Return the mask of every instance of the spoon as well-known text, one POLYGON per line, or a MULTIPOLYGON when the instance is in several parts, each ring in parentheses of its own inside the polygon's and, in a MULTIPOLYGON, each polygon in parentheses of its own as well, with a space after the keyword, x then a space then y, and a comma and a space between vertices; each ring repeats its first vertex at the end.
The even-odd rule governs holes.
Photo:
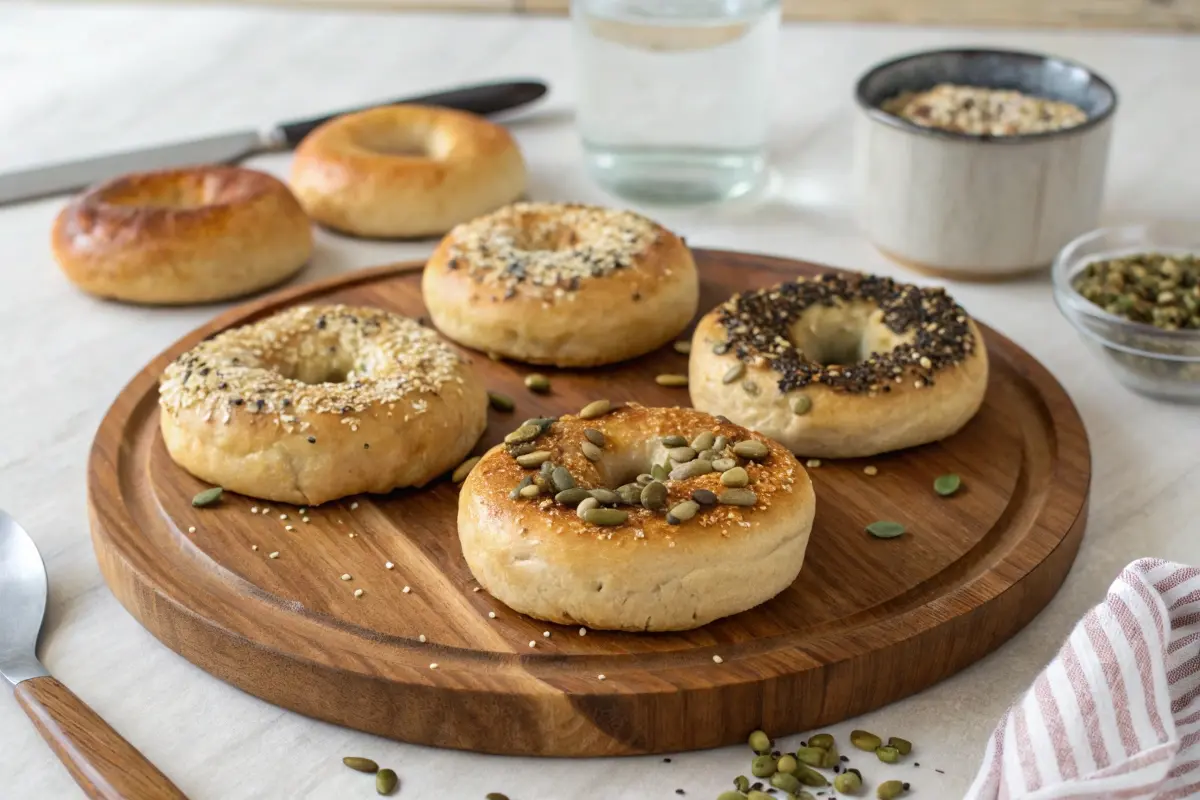
POLYGON ((97 800, 187 800, 185 795, 141 754, 64 685, 51 676, 37 658, 36 646, 44 615, 47 596, 47 577, 39 552, 26 531, 8 514, 0 509, 0 674, 13 684, 17 700, 30 719, 88 797, 97 800))

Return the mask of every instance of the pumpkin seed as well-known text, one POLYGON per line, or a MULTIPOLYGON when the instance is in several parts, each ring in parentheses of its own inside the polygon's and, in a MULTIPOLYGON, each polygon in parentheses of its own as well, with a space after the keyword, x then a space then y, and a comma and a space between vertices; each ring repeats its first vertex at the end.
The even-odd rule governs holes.
POLYGON ((586 439, 597 447, 603 448, 606 443, 606 438, 602 432, 593 428, 586 428, 582 431, 586 439))
POLYGON ((762 730, 756 730, 749 735, 748 742, 751 749, 757 754, 763 754, 771 752, 771 738, 762 730))
POLYGON ((941 496, 950 496, 956 493, 959 489, 961 485, 961 478, 956 474, 951 473, 936 478, 933 485, 936 493, 941 496))
POLYGON ((776 772, 776 759, 769 754, 763 754, 755 757, 752 761, 751 772, 754 777, 763 778, 768 778, 776 772))
POLYGON ((792 755, 788 754, 784 754, 777 760, 777 770, 781 772, 792 773, 798 768, 798 760, 792 755))
POLYGON ((774 796, 768 793, 757 790, 751 790, 746 796, 748 800, 775 800, 774 796))
POLYGON ((598 508, 601 504, 594 497, 588 496, 579 502, 576 508, 576 513, 581 519, 585 519, 585 513, 592 509, 598 508))
POLYGON ((457 484, 463 482, 469 474, 479 462, 481 459, 480 455, 468 459, 458 466, 452 474, 451 478, 453 483, 457 484))
POLYGON ((847 794, 857 794, 862 787, 862 781, 860 776, 854 772, 847 771, 837 775, 834 779, 833 784, 835 789, 839 792, 847 794))
POLYGON ((802 784, 811 787, 823 787, 828 785, 828 782, 823 775, 805 764, 801 763, 793 774, 797 777, 802 784))
POLYGON ((223 493, 223 488, 219 487, 212 487, 196 494, 192 500, 192 506, 201 508, 210 506, 216 504, 220 499, 223 493))
POLYGON ((551 386, 549 378, 542 374, 538 373, 533 373, 526 376, 524 380, 525 386, 530 390, 537 393, 549 393, 551 386))
POLYGON ((797 749, 796 758, 801 763, 816 767, 822 766, 825 760, 826 750, 822 748, 809 745, 797 749))
POLYGON ((526 475, 509 494, 509 498, 514 500, 518 498, 520 495, 521 490, 531 485, 533 478, 531 475, 526 475))
POLYGON ((669 474, 669 478, 673 480, 684 480, 689 478, 707 474, 712 472, 713 468, 711 462, 699 460, 699 459, 676 466, 669 474))
POLYGON ((689 445, 696 451, 701 451, 713 448, 716 437, 711 431, 704 431, 695 437, 689 445))
POLYGON ((772 786, 786 792, 790 793, 798 790, 802 784, 796 777, 786 772, 778 771, 771 777, 770 782, 772 786))
POLYGON ((890 780, 882 783, 877 787, 876 795, 879 800, 894 800, 899 797, 904 793, 904 782, 897 780, 890 780))
POLYGON ((697 457, 697 450, 687 446, 682 446, 668 450, 667 455, 670 460, 679 463, 691 461, 697 457))
POLYGON ((640 501, 643 507, 650 510, 661 510, 665 507, 668 492, 664 484, 656 480, 646 485, 642 490, 640 496, 640 501))
POLYGON ((538 497, 541 493, 541 488, 536 485, 527 485, 519 490, 519 496, 523 498, 530 499, 538 497))
POLYGON ((750 780, 741 774, 734 779, 734 784, 736 789, 741 792, 745 792, 749 791, 750 785, 750 780))
POLYGON ((831 734, 825 733, 821 733, 813 736, 808 740, 808 745, 812 747, 816 747, 827 750, 835 745, 835 739, 831 734))
POLYGON ((485 796, 485 800, 509 800, 508 796, 498 792, 490 792, 485 796))
POLYGON ((576 483, 568 469, 562 466, 556 466, 552 471, 550 477, 550 482, 557 491, 563 491, 569 489, 575 488, 576 483))
POLYGON ((660 374, 656 376, 655 380, 658 385, 666 387, 683 387, 688 385, 688 376, 680 374, 660 374))
POLYGON ((746 507, 753 507, 757 502, 757 496, 753 491, 743 488, 731 488, 721 492, 718 496, 718 501, 722 504, 746 507))
POLYGON ((517 444, 534 440, 542 434, 542 428, 535 424, 526 423, 520 426, 515 430, 503 437, 506 444, 517 444))
POLYGON ((628 505, 636 505, 640 503, 640 494, 643 487, 635 482, 623 485, 616 490, 617 495, 619 496, 622 503, 628 505))
POLYGON ((573 507, 577 507, 584 499, 594 499, 586 489, 576 487, 572 487, 567 489, 559 491, 554 498, 556 503, 566 506, 573 507))
POLYGON ((764 459, 768 456, 769 450, 768 446, 762 442, 754 439, 737 442, 733 447, 734 454, 740 457, 755 461, 764 459))
POLYGON ((689 520, 695 516, 699 509, 699 504, 692 500, 687 500, 673 506, 668 514, 681 522, 689 520))
POLYGON ((728 342, 718 342, 713 345, 712 350, 714 354, 722 355, 728 352, 730 346, 728 342))
POLYGON ((538 449, 537 443, 533 441, 523 443, 506 445, 509 456, 515 457, 529 453, 538 449))
POLYGON ((590 402, 581 409, 578 415, 581 419, 592 419, 600 417, 606 414, 612 409, 612 405, 610 401, 606 399, 601 399, 590 402))
POLYGON ((824 768, 831 768, 835 766, 839 763, 839 754, 836 745, 832 745, 831 747, 825 750, 825 757, 824 762, 820 765, 824 768))
POLYGON ((723 472, 720 477, 721 484, 727 487, 736 488, 741 488, 746 486, 749 482, 749 476, 744 468, 736 466, 723 472))
POLYGON ((858 749, 868 752, 873 752, 882 744, 882 740, 877 736, 867 731, 861 730, 853 730, 850 735, 851 744, 858 749))
POLYGON ((694 491, 691 496, 691 499, 703 506, 717 505, 718 499, 715 493, 706 489, 699 489, 694 491))
POLYGON ((522 422, 522 425, 536 425, 544 433, 557 418, 530 418, 522 422))
POLYGON ((875 753, 881 762, 888 763, 897 763, 900 759, 900 754, 897 748, 887 745, 876 748, 875 753))
POLYGON ((360 772, 369 773, 376 773, 379 769, 378 764, 371 759, 359 757, 343 757, 343 765, 360 772))
POLYGON ((737 460, 733 458, 719 458, 712 461, 712 464, 714 471, 725 472, 738 466, 737 460))
POLYGON ((556 465, 551 461, 548 460, 540 465, 539 476, 547 480, 548 480, 556 465))
POLYGON ((628 520, 629 513, 623 510, 608 508, 595 508, 585 512, 583 519, 589 523, 600 526, 615 526, 623 524, 628 520))
POLYGON ((498 392, 488 391, 487 396, 491 407, 498 411, 505 412, 512 412, 515 407, 515 403, 512 398, 504 394, 498 392))
POLYGON ((888 745, 894 748, 902 755, 906 755, 910 754, 912 747, 911 742, 902 738, 892 736, 894 737, 889 737, 888 745))
POLYGON ((584 441, 580 447, 583 454, 589 461, 596 462, 602 458, 602 453, 601 449, 590 441, 584 441))
POLYGON ((717 435, 711 447, 717 452, 720 453, 724 450, 728 443, 728 438, 724 435, 717 435))
POLYGON ((545 463, 550 459, 551 455, 550 451, 541 450, 528 453, 516 457, 516 463, 521 466, 527 468, 532 468, 537 467, 545 463))
POLYGON ((895 538, 900 536, 905 533, 905 526, 896 522, 880 520, 872 523, 866 526, 866 531, 876 538, 885 539, 895 538))
POLYGON ((717 458, 717 454, 715 450, 711 449, 706 449, 697 452, 697 459, 711 462, 717 458))
POLYGON ((378 771, 376 775, 376 790, 378 795, 391 795, 396 789, 399 782, 396 774, 392 769, 385 768, 378 771))
POLYGON ((801 790, 801 791, 794 793, 790 799, 791 800, 816 800, 815 796, 807 791, 801 790))
POLYGON ((621 498, 617 492, 603 488, 591 489, 590 492, 591 496, 598 501, 599 504, 609 506, 616 505, 621 502, 621 498))
POLYGON ((691 342, 686 340, 681 340, 674 342, 673 347, 676 352, 682 354, 689 354, 691 351, 691 342))
POLYGON ((637 476, 636 481, 639 485, 644 486, 654 480, 654 476, 649 473, 642 473, 637 476))
POLYGON ((728 790, 723 792, 718 796, 717 800, 747 800, 747 796, 740 791, 728 790))
POLYGON ((651 467, 651 471, 650 473, 653 480, 658 481, 665 481, 668 477, 668 472, 666 468, 661 465, 656 464, 651 467))
POLYGON ((752 396, 756 396, 761 392, 758 384, 751 380, 747 380, 742 383, 743 390, 748 394, 752 396))
POLYGON ((789 403, 792 412, 797 415, 802 415, 806 414, 811 410, 812 402, 810 398, 806 395, 801 394, 792 397, 789 403))
POLYGON ((745 364, 740 361, 729 367, 722 377, 722 383, 727 385, 739 380, 745 372, 745 364))
POLYGON ((686 446, 688 442, 686 438, 680 435, 668 435, 660 439, 661 444, 665 447, 669 448, 673 448, 686 446))

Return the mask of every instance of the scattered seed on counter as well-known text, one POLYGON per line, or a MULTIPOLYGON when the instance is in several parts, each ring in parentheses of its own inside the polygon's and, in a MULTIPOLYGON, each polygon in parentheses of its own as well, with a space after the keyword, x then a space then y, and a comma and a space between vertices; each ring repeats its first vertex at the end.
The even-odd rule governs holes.
POLYGON ((512 412, 515 407, 515 403, 513 399, 507 395, 498 392, 488 391, 487 394, 489 403, 493 409, 502 412, 512 412))
POLYGON ((549 393, 551 386, 549 378, 542 374, 538 373, 533 373, 526 376, 524 380, 524 384, 530 391, 541 394, 549 393))
POLYGON ((680 374, 665 374, 656 375, 655 381, 658 385, 666 387, 686 387, 688 384, 688 376, 680 374))
POLYGON ((872 465, 868 465, 863 468, 863 473, 868 476, 876 476, 878 473, 878 468, 872 465))
POLYGON ((673 347, 676 352, 682 354, 689 354, 691 351, 691 342, 686 340, 681 340, 674 342, 673 347))

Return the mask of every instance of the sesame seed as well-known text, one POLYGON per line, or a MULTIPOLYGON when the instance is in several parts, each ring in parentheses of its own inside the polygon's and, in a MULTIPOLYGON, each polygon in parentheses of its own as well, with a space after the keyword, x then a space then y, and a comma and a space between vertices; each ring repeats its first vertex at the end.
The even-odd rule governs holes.
POLYGON ((279 551, 274 551, 270 553, 269 552, 268 557, 272 559, 277 559, 280 555, 279 551))
POLYGON ((402 592, 406 594, 411 592, 411 588, 407 585, 403 587, 402 592))
POLYGON ((286 531, 293 531, 294 529, 295 528, 291 525, 286 525, 284 526, 286 531))
POLYGON ((872 465, 869 465, 863 468, 863 473, 869 476, 874 476, 878 474, 878 468, 872 465))
POLYGON ((587 635, 587 631, 586 627, 581 627, 579 630, 579 636, 585 636, 587 635))
POLYGON ((473 588, 473 592, 477 592, 481 591, 481 587, 476 586, 476 587, 473 588))
POLYGON ((819 468, 822 463, 820 459, 808 459, 806 462, 806 467, 812 469, 819 468))
POLYGON ((386 561, 388 562, 385 562, 385 569, 390 570, 394 569, 394 563, 390 561, 386 561))
POLYGON ((600 674, 596 676, 598 680, 602 681, 606 680, 606 675, 604 674, 600 674))
POLYGON ((356 589, 353 594, 355 598, 360 598, 364 595, 364 590, 360 588, 361 589, 356 589))
POLYGON ((350 510, 356 510, 359 506, 359 504, 356 500, 349 505, 350 510))
POLYGON ((259 546, 255 544, 256 545, 252 545, 252 549, 253 551, 257 551, 259 548, 259 546))
POLYGON ((436 670, 438 667, 438 663, 430 663, 429 668, 432 670, 436 670))
POLYGON ((306 516, 305 516, 303 517, 302 518, 302 522, 306 523, 310 523, 310 518, 306 516))
POLYGON ((188 532, 191 533, 195 533, 196 531, 196 527, 194 526, 189 526, 188 528, 188 532))
POLYGON ((348 581, 352 580, 352 576, 348 573, 343 573, 341 576, 341 580, 344 581, 348 581))
POLYGON ((259 510, 257 506, 252 506, 251 511, 252 514, 257 514, 259 510))
POLYGON ((530 648, 534 648, 537 646, 537 642, 534 640, 530 640, 529 642, 529 646, 530 648))
POLYGON ((714 655, 713 654, 712 659, 714 663, 719 664, 723 663, 723 658, 719 655, 714 655))
POLYGON ((548 639, 551 635, 550 631, 544 631, 543 633, 543 637, 548 639))
POLYGON ((427 642, 427 638, 424 634, 420 634, 418 638, 421 643, 425 643, 427 642))
POLYGON ((495 619, 497 615, 494 611, 489 611, 487 616, 491 619, 495 619))
POLYGON ((286 514, 280 514, 279 517, 280 520, 286 520, 288 519, 288 515, 286 514))

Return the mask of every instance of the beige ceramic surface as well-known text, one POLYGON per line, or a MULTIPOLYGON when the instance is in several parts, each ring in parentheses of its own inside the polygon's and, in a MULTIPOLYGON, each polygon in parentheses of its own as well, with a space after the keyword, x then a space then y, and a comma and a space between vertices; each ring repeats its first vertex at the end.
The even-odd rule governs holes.
MULTIPOLYGON (((338 757, 357 752, 393 765, 401 775, 403 800, 473 799, 501 790, 515 800, 628 800, 715 797, 730 777, 748 769, 747 751, 739 747, 661 758, 547 760, 489 757, 401 745, 282 711, 205 674, 152 639, 104 587, 89 541, 84 484, 88 451, 101 417, 129 377, 165 347, 227 308, 142 309, 95 301, 77 292, 61 278, 48 253, 48 228, 61 203, 53 200, 0 210, 0 323, 5 389, 0 395, 0 504, 24 523, 42 549, 50 574, 49 619, 41 653, 49 668, 196 800, 338 800, 375 797, 369 779, 338 766, 338 757)), ((0 165, 6 167, 194 136, 467 81, 540 74, 556 85, 547 105, 513 131, 530 158, 531 194, 538 199, 610 200, 585 179, 572 124, 571 50, 566 20, 476 15, 460 17, 139 4, 0 4, 0 165)), ((1200 74, 1200 40, 1192 37, 784 25, 771 142, 779 180, 767 200, 715 209, 652 212, 700 246, 755 250, 911 277, 862 238, 855 221, 851 173, 852 83, 870 65, 901 52, 966 44, 1053 51, 1096 67, 1122 91, 1102 223, 1181 216, 1200 206, 1200 155, 1194 75, 1200 74)), ((968 309, 1046 364, 1071 394, 1089 430, 1093 453, 1092 515, 1078 557, 1061 591, 1032 624, 989 657, 930 690, 834 728, 841 737, 860 725, 916 741, 921 769, 906 767, 923 800, 954 800, 966 789, 993 723, 1052 655, 1077 618, 1100 598, 1119 569, 1135 557, 1156 556, 1200 563, 1195 521, 1200 518, 1200 420, 1194 409, 1160 405, 1123 391, 1054 309, 1047 275, 1001 284, 947 284, 968 309)), ((80 793, 7 692, 0 692, 0 795, 6 800, 73 800, 80 793)), ((319 232, 314 263, 296 280, 309 281, 369 265, 427 256, 432 243, 359 242, 319 232)), ((289 157, 272 156, 253 164, 285 176, 289 157)))

